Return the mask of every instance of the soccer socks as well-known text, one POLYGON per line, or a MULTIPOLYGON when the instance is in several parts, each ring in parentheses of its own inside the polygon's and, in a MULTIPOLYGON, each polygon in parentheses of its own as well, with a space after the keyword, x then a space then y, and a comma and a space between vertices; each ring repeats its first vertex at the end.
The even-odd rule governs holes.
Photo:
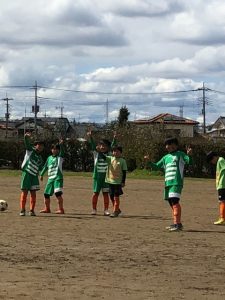
POLYGON ((114 196, 111 196, 110 194, 110 198, 113 208, 114 206, 114 196))
POLYGON ((173 216, 174 224, 180 224, 181 222, 181 207, 179 203, 175 204, 172 206, 173 213, 173 216))
POLYGON ((36 204, 36 191, 30 191, 30 211, 34 211, 35 206, 36 204))
POLYGON ((223 201, 221 201, 219 205, 220 218, 225 219, 225 202, 223 201))
POLYGON ((103 192, 104 205, 104 209, 105 211, 109 209, 109 196, 107 192, 103 192))
POLYGON ((114 197, 114 212, 117 211, 119 211, 120 207, 119 209, 120 204, 120 200, 119 197, 114 197))
POLYGON ((92 206, 93 210, 96 210, 97 209, 97 205, 99 193, 94 193, 92 197, 92 206))
POLYGON ((23 190, 21 193, 20 200, 20 206, 21 210, 25 210, 26 201, 27 199, 28 191, 27 190, 23 190))

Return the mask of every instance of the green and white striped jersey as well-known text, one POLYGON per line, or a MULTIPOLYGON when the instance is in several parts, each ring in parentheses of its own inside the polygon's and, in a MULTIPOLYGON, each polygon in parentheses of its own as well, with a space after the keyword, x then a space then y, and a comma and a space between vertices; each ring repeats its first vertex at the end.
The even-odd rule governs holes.
POLYGON ((60 145, 60 151, 58 155, 56 156, 50 155, 47 159, 47 160, 40 174, 42 176, 44 175, 47 170, 48 172, 48 180, 51 181, 63 179, 63 168, 62 168, 64 157, 64 153, 65 153, 64 149, 62 145, 60 145))
POLYGON ((217 162, 216 169, 216 186, 217 190, 221 189, 225 189, 225 159, 223 157, 219 157, 219 158, 217 162))
POLYGON ((43 160, 40 154, 31 146, 30 142, 30 138, 27 136, 26 135, 24 139, 26 151, 24 159, 21 166, 22 170, 34 176, 37 176, 43 165, 43 160))
MULTIPOLYGON (((94 158, 94 165, 93 178, 96 179, 98 179, 99 175, 100 177, 105 175, 108 167, 108 163, 106 162, 105 155, 109 155, 109 153, 103 153, 96 151, 96 145, 93 139, 91 138, 89 143, 90 143, 94 158)), ((115 138, 112 142, 111 147, 114 145, 115 145, 115 138)))
POLYGON ((164 169, 165 175, 165 186, 171 186, 176 185, 183 186, 183 178, 184 168, 185 164, 191 164, 191 159, 188 155, 181 151, 176 151, 174 152, 166 154, 168 155, 163 156, 161 160, 155 163, 149 162, 148 165, 154 169, 164 169))

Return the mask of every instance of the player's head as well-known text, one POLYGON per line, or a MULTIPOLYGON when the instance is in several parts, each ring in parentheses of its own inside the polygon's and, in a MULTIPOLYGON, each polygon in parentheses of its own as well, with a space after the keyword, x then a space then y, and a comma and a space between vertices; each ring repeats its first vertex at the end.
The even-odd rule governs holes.
POLYGON ((34 147, 37 152, 42 152, 44 148, 44 142, 40 140, 36 140, 34 143, 34 147))
POLYGON ((207 162, 212 164, 216 164, 218 160, 218 156, 219 157, 217 153, 213 151, 209 151, 211 152, 207 153, 206 158, 207 162))
POLYGON ((166 148, 169 153, 172 152, 176 151, 178 147, 178 142, 177 138, 167 138, 164 143, 164 144, 166 148))
POLYGON ((60 150, 60 146, 57 142, 56 144, 52 144, 51 147, 51 152, 53 156, 55 156, 59 154, 60 150))
POLYGON ((112 150, 112 155, 115 157, 121 157, 122 155, 122 147, 118 145, 117 145, 113 147, 112 150))
POLYGON ((111 143, 107 139, 103 139, 99 141, 97 146, 99 151, 103 153, 107 153, 109 151, 111 143))

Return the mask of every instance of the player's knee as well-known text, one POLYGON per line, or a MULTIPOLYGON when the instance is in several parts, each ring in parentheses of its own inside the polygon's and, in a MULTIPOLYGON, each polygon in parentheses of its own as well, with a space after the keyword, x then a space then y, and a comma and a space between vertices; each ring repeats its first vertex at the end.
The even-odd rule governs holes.
POLYGON ((176 197, 172 197, 168 199, 169 202, 171 206, 178 204, 180 200, 181 199, 176 197))
POLYGON ((60 197, 62 195, 62 191, 58 191, 60 192, 56 192, 55 195, 56 197, 60 197))

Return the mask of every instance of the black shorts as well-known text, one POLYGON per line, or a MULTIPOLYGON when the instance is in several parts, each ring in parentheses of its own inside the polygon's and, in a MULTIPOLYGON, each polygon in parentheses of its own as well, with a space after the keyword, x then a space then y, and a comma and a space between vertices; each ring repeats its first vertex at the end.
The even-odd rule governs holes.
POLYGON ((121 184, 109 184, 109 191, 110 197, 114 197, 114 196, 118 197, 123 194, 123 192, 121 184))
POLYGON ((218 192, 218 197, 219 201, 225 201, 225 189, 219 189, 218 192))

